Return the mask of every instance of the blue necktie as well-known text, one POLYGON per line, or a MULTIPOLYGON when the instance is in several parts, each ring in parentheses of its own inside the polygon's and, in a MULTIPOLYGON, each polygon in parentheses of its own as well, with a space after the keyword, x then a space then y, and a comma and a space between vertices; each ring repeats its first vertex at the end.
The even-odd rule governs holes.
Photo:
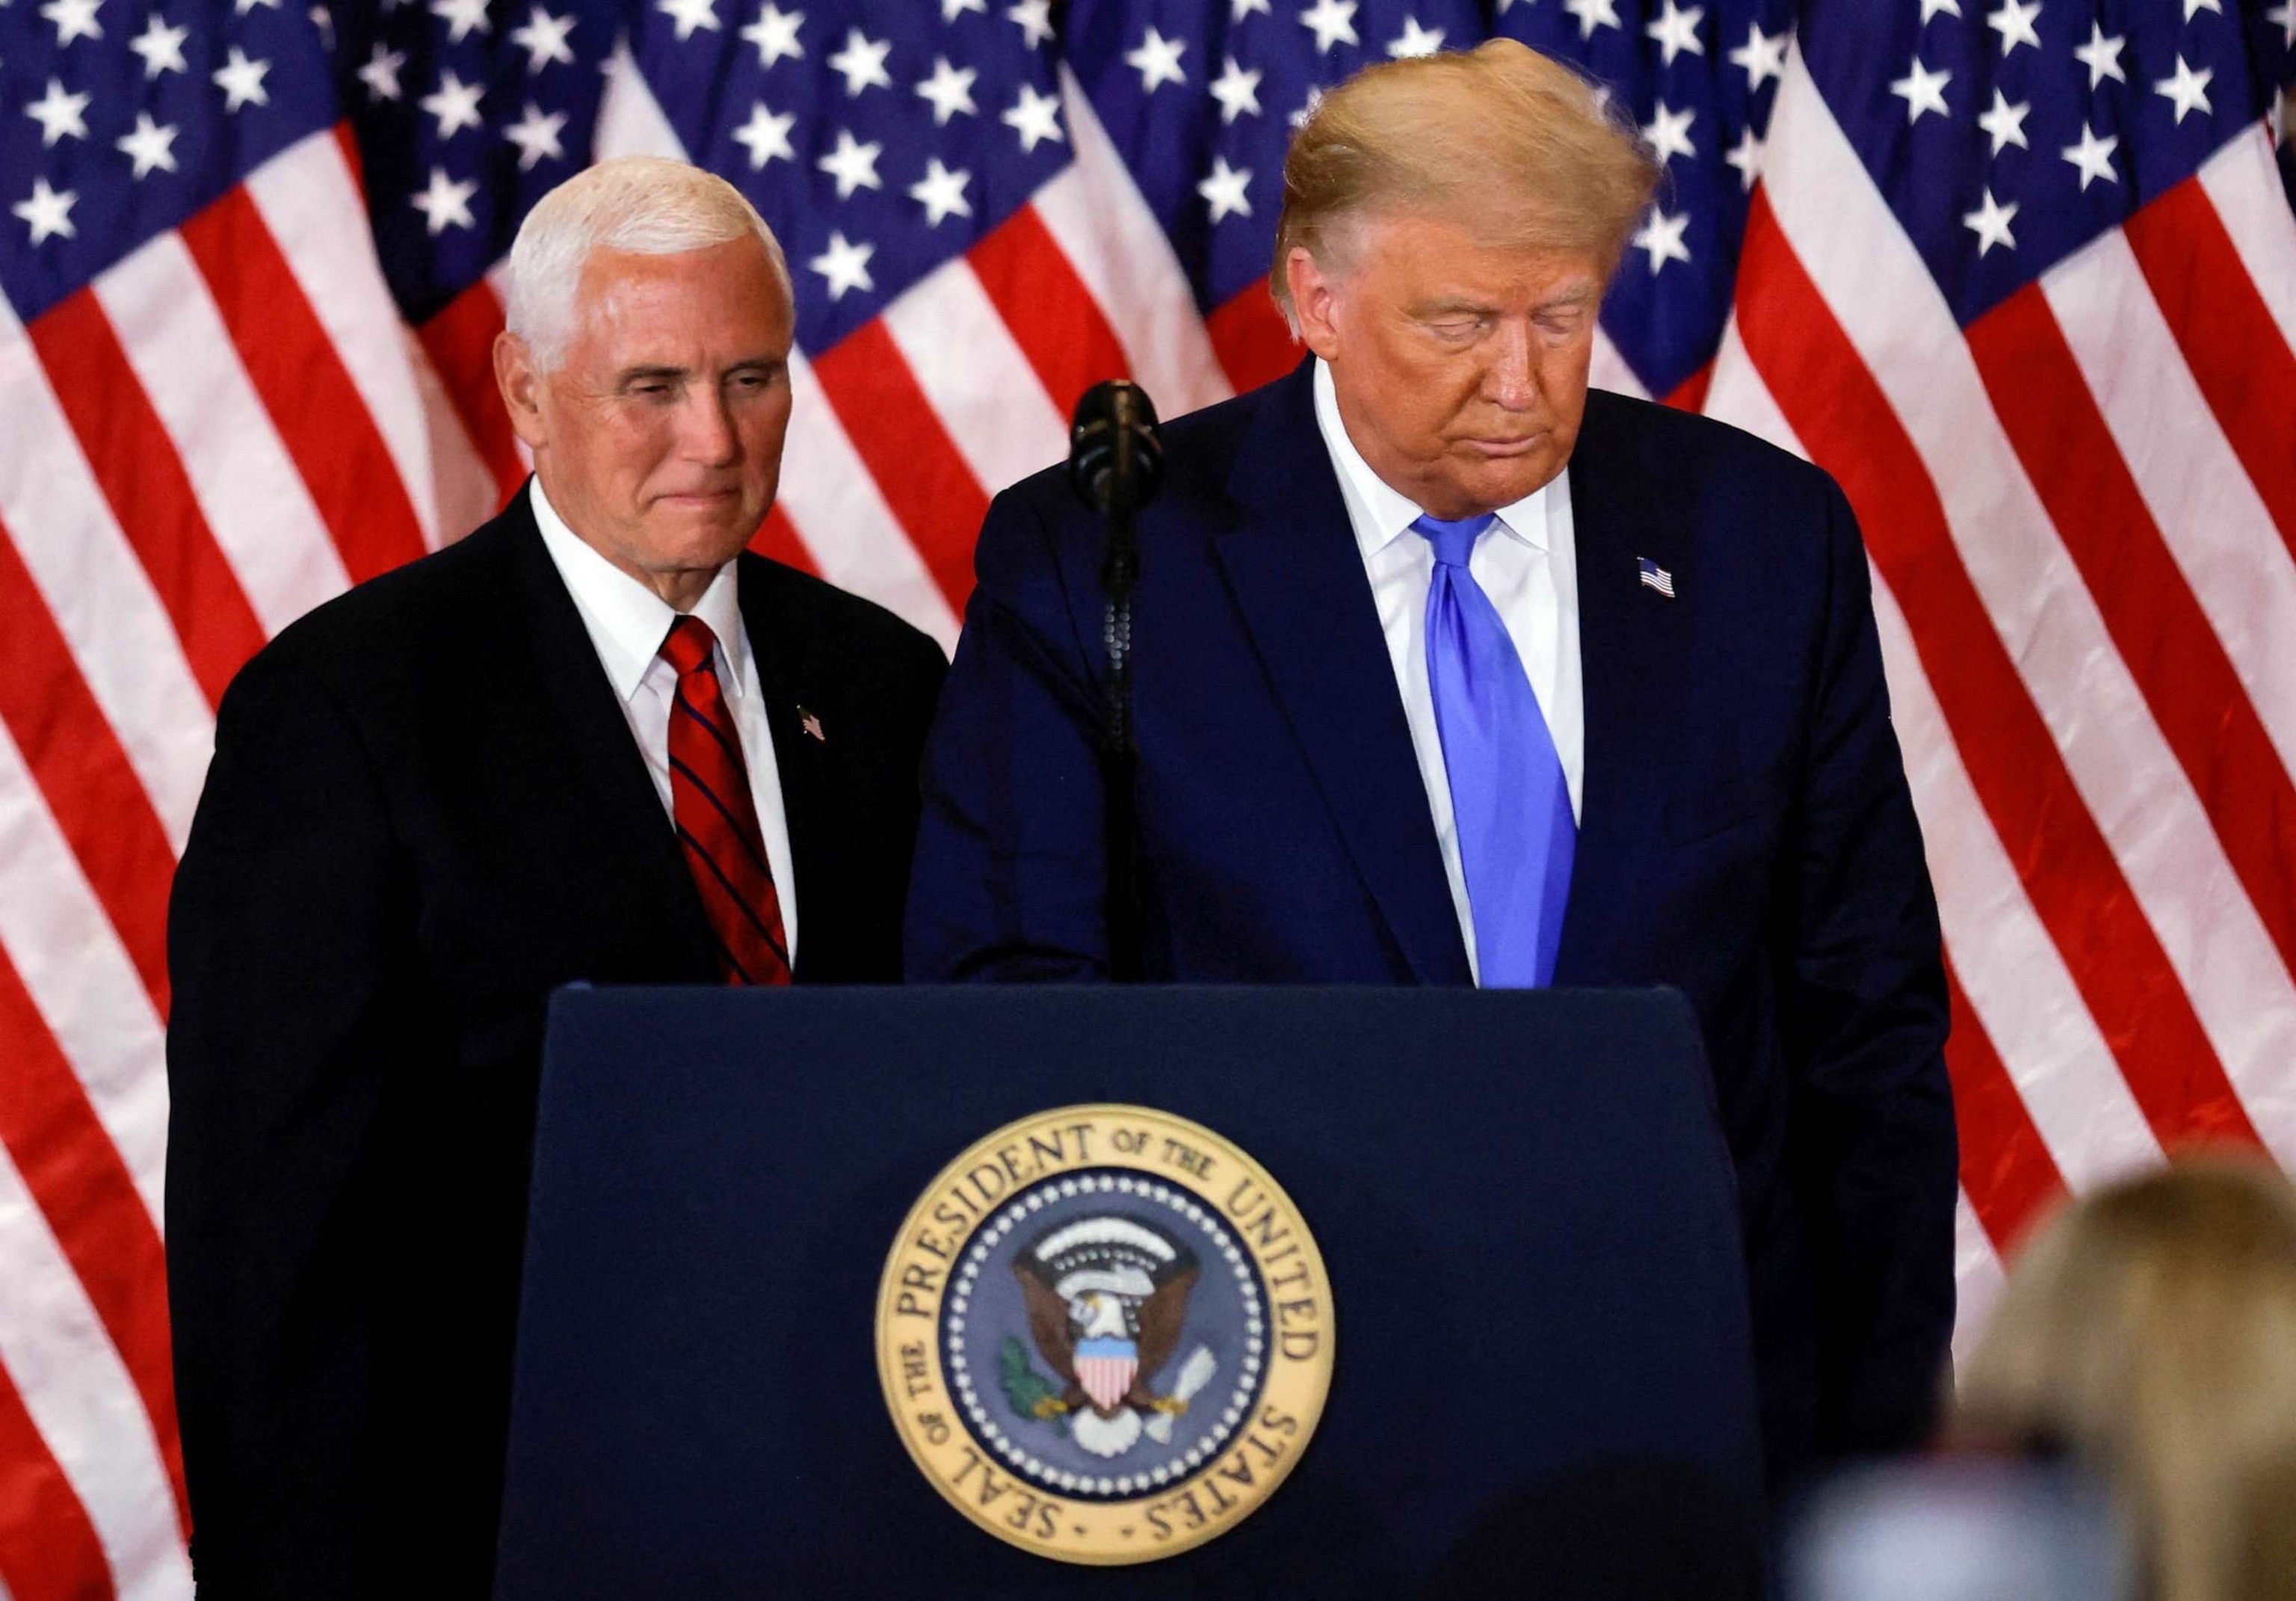
POLYGON ((1412 525, 1433 546, 1435 563, 1424 613, 1427 666, 1475 935, 1480 981, 1484 988, 1543 986, 1551 982, 1570 885, 1577 835, 1565 776, 1538 697, 1496 609, 1468 570, 1476 539, 1496 519, 1488 515, 1451 523, 1423 515, 1412 525))

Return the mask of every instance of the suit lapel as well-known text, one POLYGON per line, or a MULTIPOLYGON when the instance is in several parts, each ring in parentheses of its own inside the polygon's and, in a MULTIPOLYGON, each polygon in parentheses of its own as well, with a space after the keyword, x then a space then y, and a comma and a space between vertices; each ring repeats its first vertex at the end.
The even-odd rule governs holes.
POLYGON ((828 937, 839 920, 827 915, 826 899, 836 878, 833 775, 826 768, 830 755, 824 742, 803 732, 800 707, 817 712, 821 703, 810 673, 803 620, 778 603, 779 590, 766 562, 745 556, 741 559, 739 592, 744 626, 765 704, 791 847, 799 936, 795 977, 808 981, 817 977, 836 954, 828 937))
POLYGON ((1416 981, 1431 983, 1466 983, 1470 975, 1424 788, 1378 615, 1337 479, 1314 416, 1311 364, 1268 391, 1240 449, 1228 489, 1241 513, 1240 525, 1218 539, 1218 556, 1276 698, 1293 730, 1354 863, 1416 981))
POLYGON ((653 913, 672 949, 685 955, 696 977, 714 974, 716 967, 707 921, 651 776, 575 604, 534 523, 526 490, 520 490, 503 514, 519 586, 519 603, 537 671, 538 698, 578 776, 596 828, 611 842, 607 859, 581 864, 582 871, 619 876, 627 893, 608 898, 653 913))
POLYGON ((1631 892, 1661 840, 1666 780, 1685 737, 1678 722, 1697 583, 1687 544, 1646 497, 1649 476, 1634 459, 1629 420, 1611 398, 1594 391, 1570 469, 1578 600, 1585 736, 1580 828, 1555 977, 1558 985, 1616 981, 1606 962, 1616 919, 1630 914, 1631 892), (1642 584, 1636 561, 1645 556, 1672 574, 1678 599, 1669 599, 1642 584))

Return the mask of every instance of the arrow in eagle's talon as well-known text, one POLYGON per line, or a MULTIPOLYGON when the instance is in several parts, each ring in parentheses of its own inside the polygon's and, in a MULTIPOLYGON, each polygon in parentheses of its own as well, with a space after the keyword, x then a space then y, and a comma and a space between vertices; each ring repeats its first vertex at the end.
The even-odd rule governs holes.
POLYGON ((1144 1428, 1150 1438, 1160 1444, 1168 1444, 1172 1436, 1174 1416, 1185 1411, 1191 1400, 1217 1373, 1218 1360, 1208 1347, 1199 1345, 1184 1365, 1171 1394, 1154 1402, 1158 1415, 1148 1419, 1144 1428))

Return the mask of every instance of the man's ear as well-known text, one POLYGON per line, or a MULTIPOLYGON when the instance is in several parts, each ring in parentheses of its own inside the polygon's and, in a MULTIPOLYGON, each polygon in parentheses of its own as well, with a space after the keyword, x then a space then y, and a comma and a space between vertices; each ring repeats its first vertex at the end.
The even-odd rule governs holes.
POLYGON ((1295 247, 1289 252, 1284 266, 1295 319, 1303 342, 1317 356, 1329 362, 1339 353, 1340 340, 1333 312, 1338 286, 1306 248, 1295 247))
POLYGON ((506 330, 498 334, 492 349, 495 376, 515 433, 529 450, 539 450, 545 442, 545 431, 540 407, 541 374, 525 341, 506 330))

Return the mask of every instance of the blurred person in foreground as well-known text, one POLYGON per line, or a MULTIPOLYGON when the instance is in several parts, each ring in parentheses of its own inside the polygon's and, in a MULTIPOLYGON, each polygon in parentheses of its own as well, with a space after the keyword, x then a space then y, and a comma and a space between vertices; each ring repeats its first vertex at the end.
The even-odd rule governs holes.
POLYGON ((2122 1523, 2105 1490, 2076 1462, 1960 1453, 1926 1459, 1865 1466, 1824 1485, 1792 1518, 1784 1578, 1785 1601, 2143 1601, 2134 1584, 2122 1523))
MULTIPOLYGON (((1952 1320, 1956 1138, 1941 1049, 1949 1025, 1934 901, 1887 701, 1861 539, 1842 492, 1823 471, 1716 422, 1587 388, 1602 297, 1659 168, 1620 114, 1569 69, 1506 41, 1370 68, 1324 95, 1290 149, 1272 283, 1308 355, 1288 378, 1164 426, 1164 489, 1141 516, 1134 637, 1143 977, 1187 982, 1678 986, 1696 1008, 1739 1180, 1766 1454, 1776 1484, 1831 1459, 1912 1446, 1927 1438, 1952 1320)), ((1111 976, 1098 733, 1103 718, 1102 526, 1054 471, 1000 494, 983 527, 967 621, 927 755, 926 799, 906 939, 915 981, 1100 981, 1111 976)), ((1440 1071, 1398 1061, 1398 1079, 1439 1100, 1440 1071)))
POLYGON ((2023 1251, 1963 1377, 1951 1438, 1963 1444, 2060 1450, 2100 1477, 2117 1501, 2131 1539, 2139 1594, 2148 1601, 2283 1601, 2296 1595, 2296 1186, 2258 1160, 2218 1156, 2192 1161, 2092 1194, 2058 1214, 2023 1251))
POLYGON ((791 287, 778 244, 733 187, 683 163, 628 159, 593 167, 545 196, 520 229, 496 374, 536 474, 500 515, 446 550, 361 586, 286 629, 237 676, 221 706, 216 753, 170 904, 170 1128, 166 1206, 176 1379, 201 1589, 221 1597, 475 1597, 488 1591, 504 1458, 529 1164, 546 998, 562 983, 892 981, 916 811, 915 765, 944 665, 934 644, 879 608, 743 550, 774 499, 791 406, 791 287))

